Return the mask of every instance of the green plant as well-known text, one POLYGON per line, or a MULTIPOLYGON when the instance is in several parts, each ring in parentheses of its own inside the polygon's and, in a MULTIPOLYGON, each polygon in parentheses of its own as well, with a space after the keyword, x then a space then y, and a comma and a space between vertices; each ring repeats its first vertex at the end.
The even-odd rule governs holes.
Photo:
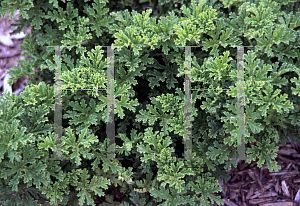
POLYGON ((149 2, 158 13, 141 10, 148 2, 121 1, 117 3, 97 0, 44 1, 46 0, 12 2, 6 0, 1 2, 0 15, 19 8, 21 16, 16 32, 26 29, 29 25, 33 26, 32 33, 26 37, 21 47, 30 58, 19 61, 20 67, 11 68, 8 73, 13 75, 9 83, 24 75, 32 76, 24 91, 18 96, 5 94, 1 99, 0 118, 0 187, 0 202, 4 205, 94 205, 97 197, 105 196, 110 205, 210 205, 214 202, 222 203, 221 197, 210 194, 220 192, 218 178, 228 180, 227 169, 236 167, 236 153, 231 149, 235 142, 236 122, 231 118, 237 115, 235 84, 237 80, 237 45, 254 46, 245 48, 245 143, 257 142, 256 146, 247 148, 247 163, 258 159, 258 167, 265 163, 271 171, 281 169, 274 161, 278 140, 285 144, 287 134, 294 141, 299 141, 299 136, 292 134, 299 123, 300 88, 299 69, 300 49, 299 32, 300 20, 299 1, 291 0, 285 1, 257 0, 249 2, 239 1, 162 1, 149 2), (98 88, 107 89, 107 52, 105 46, 117 46, 114 51, 115 81, 116 156, 125 160, 103 160, 106 156, 106 111, 107 99, 105 91, 62 91, 63 122, 62 157, 71 159, 56 161, 45 159, 52 157, 55 149, 54 116, 54 46, 62 45, 62 57, 61 62, 63 87, 77 89, 98 88), (193 139, 192 156, 200 160, 177 160, 183 156, 184 116, 185 95, 183 88, 184 77, 185 48, 176 46, 198 45, 202 48, 192 48, 192 80, 194 88, 205 88, 210 90, 192 91, 192 103, 193 139), (121 203, 105 193, 112 187, 118 188, 126 196, 121 203), (41 72, 41 82, 36 82, 33 67, 41 72), (218 87, 232 90, 214 91, 218 87), (173 10, 175 2, 180 9, 173 10))

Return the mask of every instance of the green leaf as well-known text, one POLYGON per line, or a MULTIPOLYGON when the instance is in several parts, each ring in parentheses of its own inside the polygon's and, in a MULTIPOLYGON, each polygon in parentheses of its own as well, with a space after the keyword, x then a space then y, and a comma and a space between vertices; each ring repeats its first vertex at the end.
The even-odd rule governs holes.
POLYGON ((101 188, 108 189, 108 185, 110 185, 110 180, 100 177, 98 178, 94 176, 91 181, 88 181, 88 179, 90 175, 88 175, 88 169, 87 171, 85 167, 83 170, 77 170, 80 171, 81 180, 82 181, 78 182, 76 190, 80 192, 76 195, 79 197, 79 204, 82 205, 85 203, 88 204, 95 206, 94 202, 91 195, 89 191, 91 191, 95 192, 95 194, 99 196, 103 196, 105 195, 101 188))
POLYGON ((89 22, 91 26, 92 24, 91 29, 92 31, 96 31, 96 36, 98 37, 102 36, 103 30, 97 25, 101 25, 102 27, 109 28, 110 25, 108 24, 112 22, 112 18, 113 17, 105 15, 107 14, 109 10, 108 8, 104 8, 105 4, 109 1, 105 0, 103 1, 97 0, 99 1, 94 1, 96 2, 91 4, 93 5, 92 7, 84 5, 84 11, 88 16, 89 22))
POLYGON ((159 198, 158 201, 162 200, 160 199, 166 200, 171 199, 172 196, 169 193, 169 189, 165 189, 165 187, 161 186, 160 185, 160 189, 155 189, 153 187, 150 191, 150 195, 154 197, 155 198, 159 198))

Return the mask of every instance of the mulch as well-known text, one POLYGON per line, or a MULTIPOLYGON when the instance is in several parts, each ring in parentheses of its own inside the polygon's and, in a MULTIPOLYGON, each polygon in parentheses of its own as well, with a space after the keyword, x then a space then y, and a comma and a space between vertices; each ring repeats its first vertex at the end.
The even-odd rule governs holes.
MULTIPOLYGON (((231 179, 227 182, 219 182, 222 189, 221 196, 226 200, 224 205, 231 206, 300 206, 300 174, 299 170, 300 164, 300 142, 290 142, 285 145, 279 145, 278 157, 276 158, 277 164, 281 166, 281 170, 277 172, 269 172, 266 164, 261 168, 257 167, 257 160, 249 164, 242 160, 238 160, 238 168, 228 171, 231 177, 231 179)), ((22 52, 19 48, 25 38, 15 38, 9 34, 12 25, 19 16, 18 11, 16 11, 13 20, 9 20, 9 14, 8 12, 2 20, 0 17, 0 94, 2 97, 3 81, 7 71, 14 66, 19 66, 18 60, 26 58, 21 56, 22 52)), ((24 76, 15 81, 12 86, 12 92, 18 94, 24 89, 28 76, 24 76)), ((30 33, 31 27, 26 30, 25 34, 30 33)))
MULTIPOLYGON (((21 58, 21 53, 25 53, 19 49, 24 40, 26 34, 30 33, 31 27, 28 28, 25 32, 18 35, 10 35, 10 33, 14 28, 11 24, 15 23, 16 19, 18 19, 19 15, 19 11, 17 10, 14 15, 13 19, 10 21, 9 15, 10 11, 6 13, 5 18, 0 18, 0 96, 3 96, 4 82, 4 77, 9 74, 5 73, 11 68, 15 66, 19 67, 18 60, 24 60, 27 56, 21 58)), ((26 87, 26 81, 30 78, 27 74, 26 76, 21 77, 14 82, 12 86, 12 92, 17 95, 26 87)))
MULTIPOLYGON (((220 185, 222 188, 221 197, 226 200, 224 205, 231 206, 300 206, 300 174, 299 170, 300 164, 300 142, 292 142, 290 138, 286 137, 289 141, 286 145, 282 145, 279 140, 279 150, 276 152, 277 156, 276 160, 277 164, 281 166, 281 170, 274 172, 270 172, 266 164, 263 164, 260 169, 257 165, 258 159, 250 164, 245 162, 244 160, 237 159, 238 167, 228 171, 231 178, 228 182, 220 181, 220 185)), ((214 193, 214 195, 219 195, 221 194, 214 193)), ((294 134, 298 134, 296 130, 294 134)), ((216 202, 213 206, 217 206, 216 202)))

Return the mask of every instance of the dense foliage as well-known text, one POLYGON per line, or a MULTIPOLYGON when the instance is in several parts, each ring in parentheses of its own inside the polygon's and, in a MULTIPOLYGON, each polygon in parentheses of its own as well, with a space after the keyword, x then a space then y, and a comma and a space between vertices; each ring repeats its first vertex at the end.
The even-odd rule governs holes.
POLYGON ((258 167, 266 163, 271 171, 281 169, 274 161, 278 147, 278 140, 285 144, 287 135, 294 141, 299 140, 299 136, 293 135, 294 129, 299 129, 300 81, 300 31, 300 2, 295 0, 225 0, 189 1, 157 0, 152 3, 153 12, 149 7, 149 3, 143 0, 137 3, 131 0, 118 1, 96 0, 35 0, 1 1, 0 15, 4 16, 6 12, 20 9, 20 18, 15 34, 33 25, 31 34, 27 35, 21 47, 30 58, 19 61, 20 67, 11 68, 9 74, 13 75, 10 84, 21 76, 30 75, 30 79, 24 91, 19 96, 6 94, 0 101, 0 203, 6 205, 92 205, 98 197, 105 196, 107 201, 101 205, 155 205, 210 205, 214 202, 222 203, 221 197, 212 195, 222 190, 218 185, 218 179, 228 179, 227 169, 236 167, 236 153, 234 149, 236 140, 236 120, 230 117, 237 116, 236 96, 237 68, 237 46, 245 46, 245 137, 247 162, 258 160, 258 167), (102 160, 106 155, 106 108, 107 102, 105 90, 100 91, 86 90, 92 88, 106 88, 107 57, 107 46, 116 46, 114 50, 115 90, 116 156, 125 160, 102 160), (63 125, 62 156, 71 160, 45 161, 53 156, 54 148, 54 46, 62 47, 62 87, 85 90, 62 91, 63 125), (185 95, 184 90, 185 46, 201 45, 192 49, 192 87, 212 90, 192 91, 193 157, 201 160, 178 160, 183 157, 184 115, 185 95), (117 187, 123 193, 122 200, 112 199, 107 193, 108 189, 117 187), (214 88, 229 88, 232 90, 214 90, 214 88), (39 71, 39 75, 33 71, 33 67, 39 71), (37 76, 41 78, 40 82, 36 81, 37 76), (256 143, 249 148, 251 141, 256 143))

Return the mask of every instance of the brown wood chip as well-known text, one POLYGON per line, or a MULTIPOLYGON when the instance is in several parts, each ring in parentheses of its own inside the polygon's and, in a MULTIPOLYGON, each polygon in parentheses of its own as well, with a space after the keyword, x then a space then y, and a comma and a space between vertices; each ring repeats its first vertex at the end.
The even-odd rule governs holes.
POLYGON ((225 199, 225 203, 224 201, 225 205, 230 206, 239 206, 237 205, 228 199, 226 201, 225 199))
POLYGON ((250 198, 253 194, 254 190, 256 187, 255 183, 254 185, 253 183, 252 185, 246 196, 246 199, 250 199, 250 198))
POLYGON ((20 51, 18 52, 11 53, 5 54, 0 54, 0 58, 5 58, 14 57, 23 53, 20 51))
POLYGON ((288 171, 274 172, 269 174, 272 176, 276 176, 287 175, 291 175, 291 176, 300 174, 300 172, 298 171, 294 171, 296 170, 292 171, 288 171))
POLYGON ((299 203, 300 201, 300 189, 298 189, 298 191, 295 197, 294 202, 299 203))
POLYGON ((284 180, 281 182, 281 183, 283 194, 284 196, 289 197, 290 197, 290 195, 289 188, 284 180))
POLYGON ((296 158, 300 158, 300 154, 292 154, 292 157, 296 158))
POLYGON ((293 202, 275 202, 271 203, 267 203, 262 205, 263 206, 293 206, 293 202))
POLYGON ((285 158, 282 156, 278 154, 278 156, 276 156, 284 162, 284 163, 289 164, 290 162, 290 160, 286 158, 285 158))
POLYGON ((260 195, 259 197, 261 198, 273 196, 277 196, 279 194, 275 192, 267 192, 265 193, 260 195))
POLYGON ((294 149, 282 149, 278 151, 277 150, 277 154, 289 156, 298 152, 294 149))
POLYGON ((296 179, 295 180, 294 178, 293 183, 300 183, 300 178, 296 179))
POLYGON ((249 200, 249 203, 252 204, 257 204, 269 201, 272 201, 274 199, 272 198, 263 198, 261 199, 257 199, 249 200))

